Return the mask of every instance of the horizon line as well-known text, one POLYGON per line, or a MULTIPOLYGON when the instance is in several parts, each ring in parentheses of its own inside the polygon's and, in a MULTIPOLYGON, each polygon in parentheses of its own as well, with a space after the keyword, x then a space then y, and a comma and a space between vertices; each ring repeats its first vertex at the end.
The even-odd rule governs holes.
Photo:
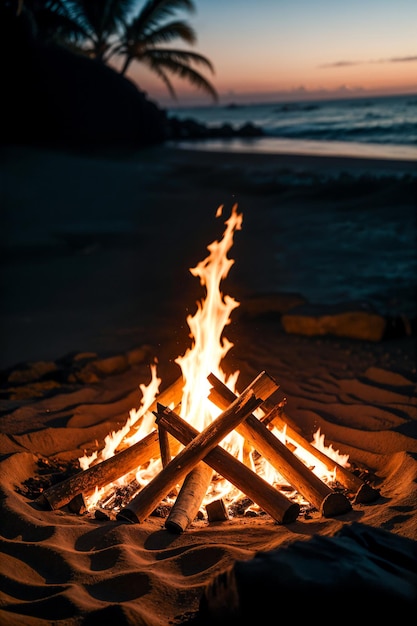
POLYGON ((201 106, 218 106, 268 104, 268 103, 277 102, 320 100, 338 100, 354 98, 410 96, 417 95, 417 85, 403 87, 395 90, 387 89, 367 89, 363 88, 351 89, 327 90, 323 89, 319 90, 309 90, 301 88, 297 90, 285 91, 252 92, 234 93, 219 93, 219 98, 217 102, 207 100, 207 96, 201 95, 188 94, 168 102, 169 98, 153 98, 150 94, 146 94, 148 98, 155 100, 159 102, 164 101, 163 108, 173 108, 201 106))

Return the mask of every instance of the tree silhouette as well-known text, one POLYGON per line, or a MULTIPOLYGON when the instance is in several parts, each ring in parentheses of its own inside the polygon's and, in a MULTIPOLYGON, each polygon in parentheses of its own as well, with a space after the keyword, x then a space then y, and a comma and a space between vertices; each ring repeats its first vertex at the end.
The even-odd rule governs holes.
POLYGON ((195 12, 194 0, 147 0, 140 8, 138 0, 23 0, 23 10, 28 10, 32 15, 36 24, 38 37, 45 42, 54 42, 108 65, 111 60, 121 59, 120 73, 124 76, 133 61, 143 64, 161 79, 167 88, 172 98, 176 100, 176 93, 172 83, 173 76, 187 81, 193 86, 206 92, 215 102, 219 99, 213 84, 196 68, 203 67, 214 74, 213 65, 207 57, 189 49, 173 48, 172 43, 179 40, 191 46, 196 44, 197 39, 195 31, 187 21, 175 18, 175 14, 179 11, 195 12))

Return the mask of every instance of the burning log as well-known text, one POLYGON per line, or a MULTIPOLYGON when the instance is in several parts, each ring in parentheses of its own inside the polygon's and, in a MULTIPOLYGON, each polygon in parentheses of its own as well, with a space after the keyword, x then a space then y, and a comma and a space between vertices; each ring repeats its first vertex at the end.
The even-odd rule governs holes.
POLYGON ((261 402, 251 389, 244 393, 241 403, 233 404, 203 431, 187 446, 141 490, 128 506, 120 511, 116 518, 132 522, 140 522, 144 521, 160 501, 168 492, 172 488, 185 477, 202 458, 242 420, 246 418, 261 402))
MULTIPOLYGON (((209 487, 212 477, 212 472, 205 463, 199 463, 190 473, 185 480, 178 495, 165 525, 167 529, 177 532, 183 531, 189 525, 196 515, 209 487)), ((157 421, 160 435, 161 458, 163 453, 166 454, 167 445, 168 446, 167 432, 161 424, 157 421)), ((248 449, 249 451, 250 446, 244 445, 244 457, 246 455, 246 464, 250 466, 248 449)), ((258 379, 254 379, 253 384, 258 384, 258 379)), ((163 461, 163 467, 168 463, 163 461)))
POLYGON ((168 433, 162 426, 158 427, 159 444, 162 467, 164 467, 170 462, 172 458, 168 433))
POLYGON ((329 457, 325 453, 318 449, 309 442, 293 427, 289 423, 289 419, 282 410, 282 407, 272 407, 266 402, 261 407, 262 410, 266 409, 269 412, 265 415, 265 419, 260 419, 264 423, 272 423, 282 429, 286 428, 286 433, 289 437, 313 456, 319 461, 324 464, 328 471, 335 471, 335 477, 338 482, 355 495, 355 503, 368 503, 376 500, 380 495, 379 491, 375 489, 363 481, 357 476, 329 457))
POLYGON ((200 461, 233 429, 264 401, 278 389, 277 383, 263 371, 244 392, 237 398, 212 422, 176 455, 169 464, 147 484, 128 505, 118 513, 117 518, 132 522, 141 522, 145 520, 164 496, 193 469, 196 464, 200 461))
POLYGON ((169 530, 178 533, 183 532, 195 518, 212 479, 213 469, 201 461, 186 477, 178 495, 165 523, 165 527, 169 530))
MULTIPOLYGON (((291 502, 288 498, 219 445, 218 445, 204 457, 204 462, 250 498, 276 521, 280 523, 289 523, 295 521, 298 516, 300 509, 299 504, 291 502)), ((163 424, 165 428, 183 444, 187 445, 199 434, 197 430, 168 408, 157 414, 158 424, 163 424)))
POLYGON ((119 453, 47 489, 36 501, 42 506, 57 509, 63 507, 79 494, 89 495, 95 492, 95 488, 99 489, 135 470, 152 458, 157 457, 159 449, 158 431, 153 430, 140 441, 119 453))
MULTIPOLYGON (((330 517, 348 512, 352 508, 350 502, 343 494, 335 492, 311 471, 261 422, 254 415, 250 415, 247 419, 236 427, 236 431, 249 441, 254 448, 272 465, 277 469, 284 478, 326 517, 330 517)), ((236 398, 235 394, 214 375, 210 374, 208 378, 213 387, 208 398, 221 409, 228 405, 232 397, 236 398)))

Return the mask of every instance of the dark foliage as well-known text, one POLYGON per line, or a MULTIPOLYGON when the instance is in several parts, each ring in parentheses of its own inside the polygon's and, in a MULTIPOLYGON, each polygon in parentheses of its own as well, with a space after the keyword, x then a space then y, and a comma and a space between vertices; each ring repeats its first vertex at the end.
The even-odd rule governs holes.
POLYGON ((41 43, 36 36, 36 28, 28 15, 24 12, 17 14, 5 4, 0 11, 1 80, 4 97, 1 115, 0 134, 2 143, 33 143, 67 147, 76 149, 108 147, 139 147, 163 141, 166 135, 166 113, 138 90, 133 83, 107 66, 56 45, 41 43))

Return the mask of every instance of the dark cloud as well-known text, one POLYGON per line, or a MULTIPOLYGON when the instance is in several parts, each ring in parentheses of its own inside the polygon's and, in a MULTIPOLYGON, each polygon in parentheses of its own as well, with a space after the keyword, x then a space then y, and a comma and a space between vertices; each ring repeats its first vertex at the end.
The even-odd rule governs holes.
POLYGON ((325 64, 320 65, 319 67, 323 68, 338 67, 347 67, 357 65, 363 63, 363 62, 342 61, 337 62, 325 64))
POLYGON ((389 63, 412 62, 417 62, 417 55, 413 56, 395 57, 384 59, 375 60, 353 61, 345 61, 343 60, 331 63, 323 64, 318 67, 322 68, 348 67, 352 66, 364 64, 376 64, 389 63))
POLYGON ((399 57, 395 57, 387 60, 387 62, 394 62, 392 63, 401 62, 416 62, 417 60, 417 55, 414 56, 399 57))

